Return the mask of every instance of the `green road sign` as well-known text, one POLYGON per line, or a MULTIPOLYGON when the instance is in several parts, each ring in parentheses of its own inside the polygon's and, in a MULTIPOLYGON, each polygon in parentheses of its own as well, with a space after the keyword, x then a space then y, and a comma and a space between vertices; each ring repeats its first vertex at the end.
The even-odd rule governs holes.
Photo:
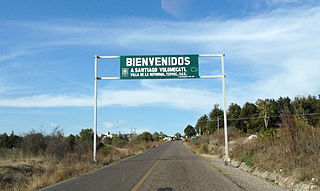
POLYGON ((120 79, 156 79, 179 78, 199 78, 199 74, 198 59, 199 55, 159 55, 155 56, 120 56, 120 79))

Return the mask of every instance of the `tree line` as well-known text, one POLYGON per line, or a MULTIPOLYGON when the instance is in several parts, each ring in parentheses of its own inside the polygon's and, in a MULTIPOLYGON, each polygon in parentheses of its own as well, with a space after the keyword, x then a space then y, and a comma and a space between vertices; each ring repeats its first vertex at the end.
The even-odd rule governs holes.
MULTIPOLYGON (((320 94, 318 97, 309 95, 308 97, 296 97, 292 100, 288 97, 281 97, 276 100, 274 99, 259 99, 254 103, 246 102, 242 107, 237 104, 233 103, 228 107, 227 114, 227 122, 228 126, 239 130, 244 133, 252 133, 263 132, 273 134, 282 122, 282 115, 290 115, 299 117, 307 123, 313 126, 319 126, 320 122, 320 94)), ((185 129, 185 135, 192 136, 197 133, 202 135, 205 134, 211 134, 217 130, 223 128, 224 121, 223 116, 223 111, 218 104, 215 104, 209 114, 202 115, 197 121, 195 127, 188 125, 185 129)))
MULTIPOLYGON (((5 134, 7 133, 0 134, 0 150, 5 151, 6 149, 22 151, 23 154, 36 156, 37 155, 45 155, 52 156, 55 158, 60 159, 71 153, 84 154, 92 151, 92 147, 94 135, 93 129, 82 129, 78 135, 71 134, 68 136, 64 136, 63 131, 57 127, 53 129, 52 133, 48 135, 44 135, 43 133, 33 130, 26 134, 22 135, 15 135, 13 131, 10 135, 5 134)), ((141 134, 133 137, 133 139, 129 141, 128 135, 116 135, 111 138, 97 138, 97 149, 103 148, 107 145, 111 145, 117 147, 122 147, 131 142, 139 144, 141 142, 149 142, 158 141, 162 139, 167 135, 161 132, 160 133, 156 132, 152 134, 148 132, 144 132, 141 134)), ((0 153, 4 154, 6 152, 0 152, 0 153)))

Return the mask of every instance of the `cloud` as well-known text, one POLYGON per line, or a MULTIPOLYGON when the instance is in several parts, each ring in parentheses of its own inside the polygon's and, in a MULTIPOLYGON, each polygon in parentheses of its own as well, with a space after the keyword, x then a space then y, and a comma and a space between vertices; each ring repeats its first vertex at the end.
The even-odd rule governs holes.
MULTIPOLYGON (((142 83, 142 88, 135 90, 113 90, 101 89, 99 94, 98 103, 98 107, 105 107, 113 105, 118 105, 126 107, 153 106, 162 106, 182 109, 207 111, 213 103, 219 102, 216 98, 220 98, 220 95, 204 89, 173 87, 153 85, 142 83)), ((48 107, 93 107, 93 97, 82 95, 37 95, 35 96, 23 97, 12 99, 0 99, 0 106, 5 107, 41 107, 39 108, 48 107)), ((110 123, 105 123, 105 127, 112 127, 110 123)))
POLYGON ((107 129, 112 129, 114 127, 114 123, 107 122, 103 122, 103 126, 107 129))
MULTIPOLYGON (((27 28, 37 32, 33 40, 34 47, 54 47, 60 49, 70 46, 101 47, 105 49, 110 46, 123 52, 134 52, 159 54, 168 53, 226 53, 227 91, 231 102, 255 101, 255 99, 267 97, 274 98, 281 96, 294 96, 302 94, 318 94, 320 87, 320 80, 318 76, 320 55, 318 50, 320 45, 320 7, 297 7, 288 9, 280 9, 254 16, 239 19, 221 20, 209 18, 190 22, 137 19, 126 19, 114 21, 102 21, 96 22, 67 20, 59 21, 24 23, 14 23, 23 29, 27 28)), ((117 105, 133 107, 144 105, 162 105, 184 109, 198 109, 202 110, 219 101, 221 96, 209 90, 193 88, 183 88, 176 85, 171 87, 154 85, 132 90, 120 88, 114 91, 103 89, 99 92, 99 106, 117 105)), ((93 102, 91 96, 83 95, 79 97, 72 95, 48 95, 44 94, 13 99, 0 99, 0 106, 19 107, 66 107, 91 106, 93 102)), ((281 2, 294 2, 291 0, 282 0, 281 2)), ((280 0, 274 0, 271 2, 280 2, 280 0)), ((3 59, 7 59, 4 55, 3 59)))
POLYGON ((0 62, 2 62, 13 59, 17 57, 22 56, 28 54, 26 51, 22 50, 21 51, 17 51, 9 53, 4 55, 0 55, 0 62))
POLYGON ((73 107, 92 106, 93 104, 93 98, 92 100, 90 96, 82 96, 60 95, 34 95, 36 96, 18 97, 20 98, 8 99, 0 99, 0 106, 5 107, 57 107, 73 107))
POLYGON ((208 90, 202 89, 202 90, 194 88, 190 89, 178 87, 160 86, 154 85, 154 86, 139 90, 126 90, 110 91, 104 90, 100 93, 102 98, 108 98, 99 100, 99 103, 104 106, 115 104, 115 105, 128 106, 134 107, 144 105, 155 105, 159 106, 164 105, 168 107, 191 110, 192 109, 200 110, 207 109, 214 103, 218 102, 217 97, 221 98, 221 94, 220 96, 208 90))
POLYGON ((54 122, 51 122, 50 125, 52 128, 55 128, 60 126, 61 125, 54 122))
MULTIPOLYGON (((267 0, 268 5, 269 4, 284 3, 293 3, 302 2, 302 0, 271 0, 267 0)), ((303 0, 304 1, 306 0, 303 0)))
POLYGON ((192 3, 189 1, 191 0, 161 0, 161 7, 163 10, 176 17, 181 18, 185 15, 186 15, 191 11, 192 3))

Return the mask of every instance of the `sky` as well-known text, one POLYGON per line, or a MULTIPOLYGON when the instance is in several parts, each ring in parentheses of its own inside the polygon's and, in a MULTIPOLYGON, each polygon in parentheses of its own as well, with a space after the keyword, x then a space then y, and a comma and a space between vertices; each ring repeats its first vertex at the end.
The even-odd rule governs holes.
MULTIPOLYGON (((48 134, 58 125, 66 135, 77 134, 84 128, 93 128, 94 78, 94 55, 107 56, 130 55, 225 54, 226 87, 227 105, 234 103, 242 105, 246 102, 254 102, 258 99, 304 96, 320 94, 320 37, 320 2, 316 0, 183 0, 101 0, 91 1, 79 0, 57 1, 45 0, 1 0, 0 5, 0 133, 25 134, 33 129, 48 134)), ((119 121, 119 132, 129 134, 134 127, 139 134, 144 131, 155 132, 163 132, 169 135, 178 132, 183 133, 184 128, 189 124, 194 125, 200 116, 210 112, 214 104, 222 104, 222 79, 205 79, 177 80, 123 80, 98 82, 98 134, 107 131, 117 133, 116 122, 119 121)), ((120 59, 98 60, 98 77, 119 77, 120 59)), ((200 58, 200 75, 221 75, 221 67, 219 58, 200 58)))

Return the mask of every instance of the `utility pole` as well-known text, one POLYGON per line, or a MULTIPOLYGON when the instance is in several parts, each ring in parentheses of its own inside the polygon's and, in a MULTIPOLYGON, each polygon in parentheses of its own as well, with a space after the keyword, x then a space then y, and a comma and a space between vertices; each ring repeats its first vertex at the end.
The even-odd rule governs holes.
POLYGON ((266 130, 268 126, 268 117, 266 111, 264 114, 264 118, 265 128, 266 130))
POLYGON ((117 119, 117 126, 118 136, 120 136, 119 125, 119 121, 117 119))
POLYGON ((219 132, 219 116, 217 116, 217 124, 218 134, 219 132))

